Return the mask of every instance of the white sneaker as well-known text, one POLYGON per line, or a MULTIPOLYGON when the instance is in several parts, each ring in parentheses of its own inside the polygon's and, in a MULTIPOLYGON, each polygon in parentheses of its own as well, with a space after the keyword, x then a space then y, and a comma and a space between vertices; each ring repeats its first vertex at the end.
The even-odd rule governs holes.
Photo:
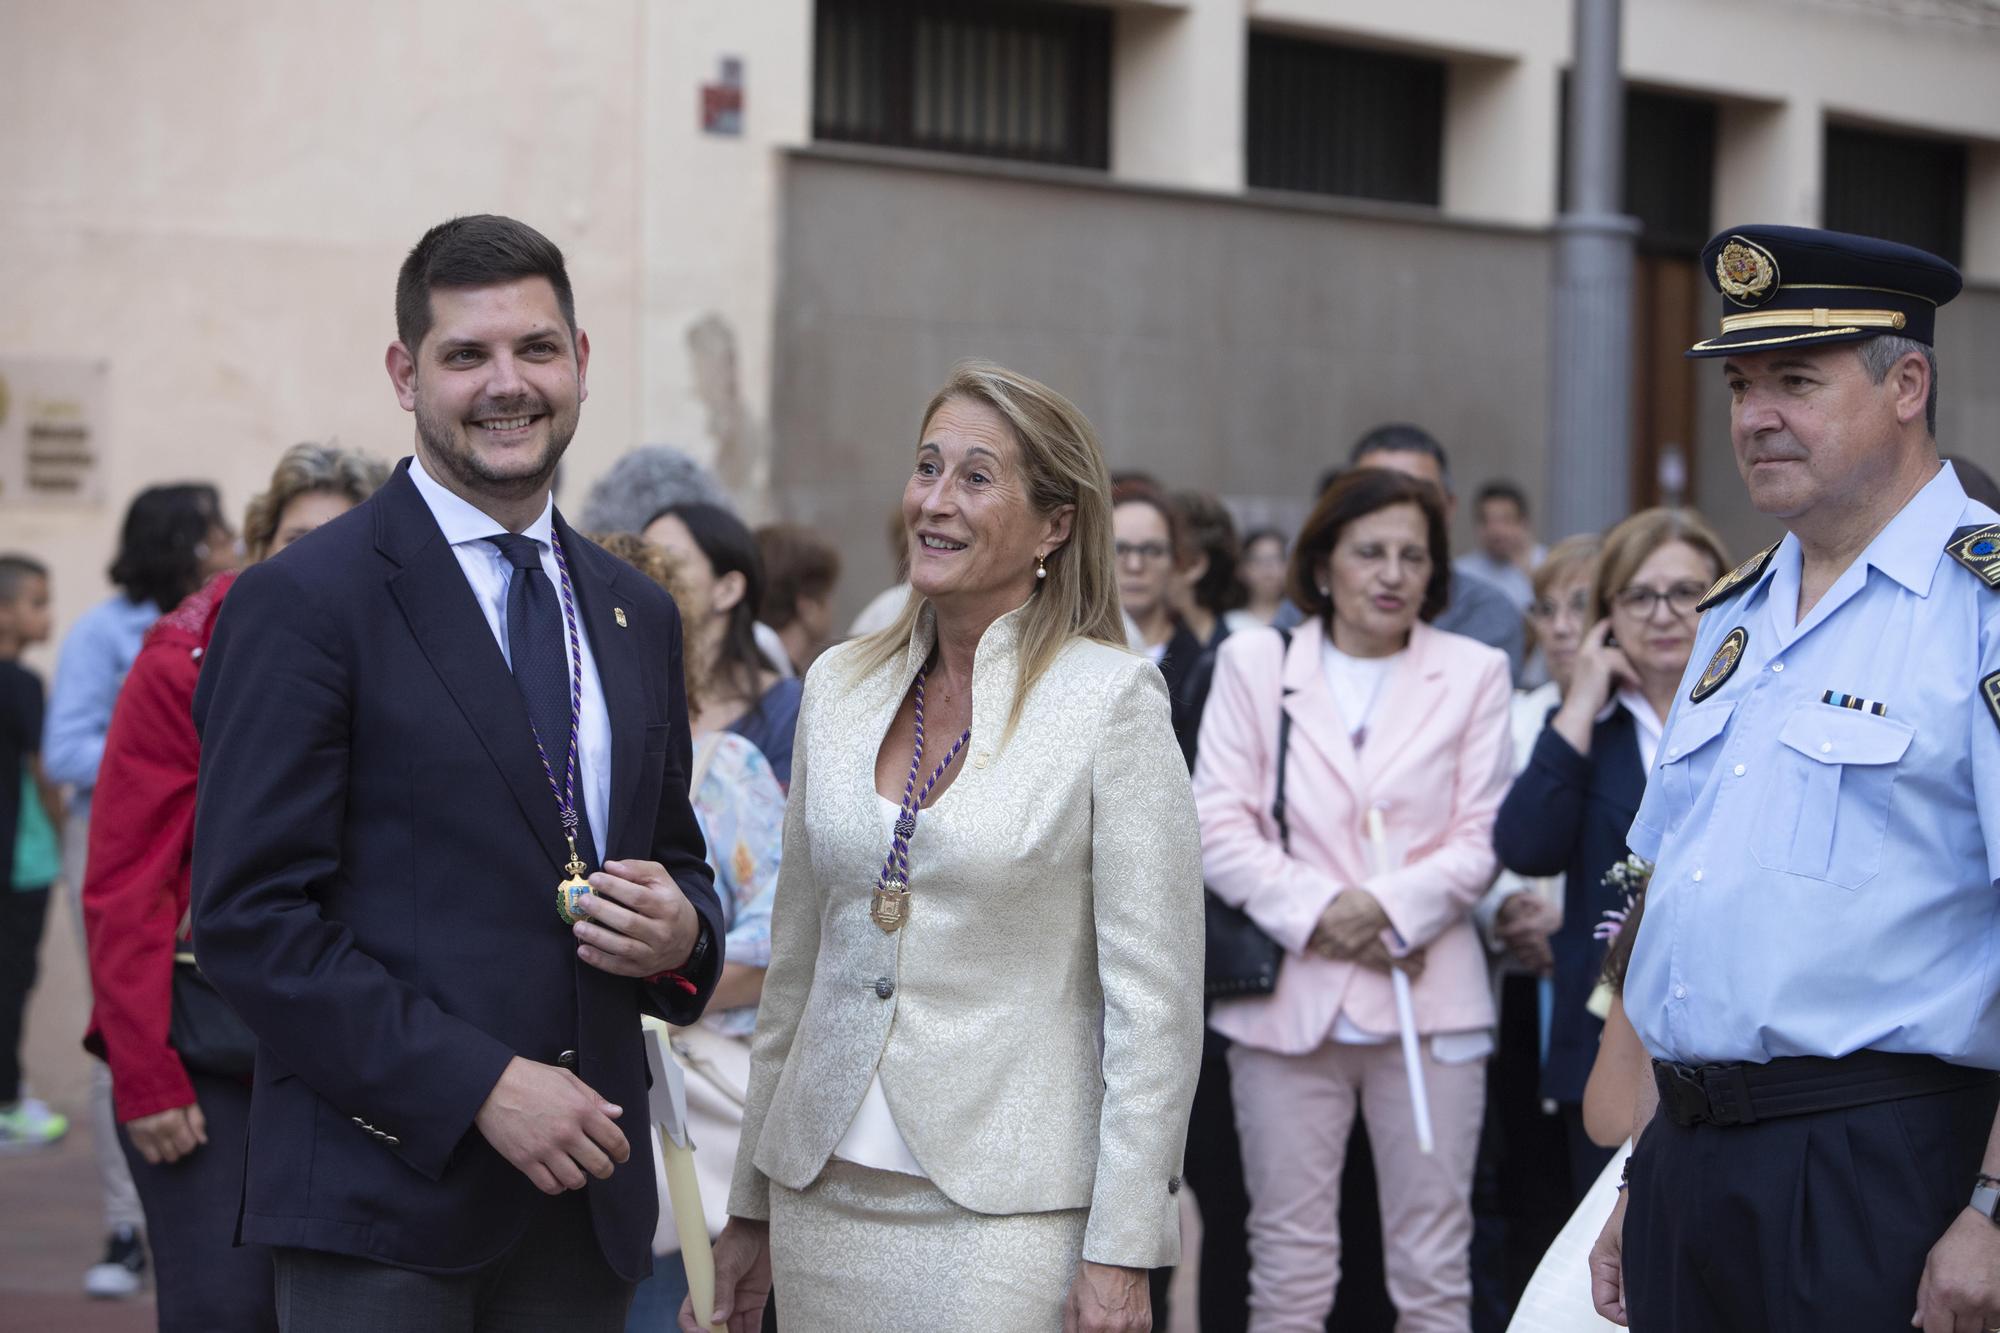
POLYGON ((104 1258, 87 1270, 84 1280, 84 1290, 89 1297, 97 1299, 126 1299, 142 1291, 146 1259, 144 1247, 137 1231, 130 1227, 119 1227, 108 1236, 104 1258))
POLYGON ((24 1097, 6 1108, 0 1108, 0 1156, 26 1153, 52 1146, 61 1140, 68 1128, 67 1118, 51 1109, 38 1098, 24 1097))

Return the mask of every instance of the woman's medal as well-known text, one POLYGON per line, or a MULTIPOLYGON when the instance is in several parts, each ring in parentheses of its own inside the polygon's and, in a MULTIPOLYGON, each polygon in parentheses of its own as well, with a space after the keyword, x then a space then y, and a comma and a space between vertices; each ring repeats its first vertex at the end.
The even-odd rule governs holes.
POLYGON ((908 922, 910 910, 908 851, 910 839, 914 836, 918 814, 937 784, 969 739, 969 727, 956 741, 919 793, 916 786, 924 754, 924 701, 925 671, 917 672, 914 690, 914 752, 910 771, 887 857, 875 887, 870 910, 871 921, 885 933, 893 934, 908 922))
POLYGON ((910 896, 907 886, 907 881, 898 876, 893 878, 885 877, 875 888, 870 913, 871 919, 884 933, 895 933, 907 920, 910 896))

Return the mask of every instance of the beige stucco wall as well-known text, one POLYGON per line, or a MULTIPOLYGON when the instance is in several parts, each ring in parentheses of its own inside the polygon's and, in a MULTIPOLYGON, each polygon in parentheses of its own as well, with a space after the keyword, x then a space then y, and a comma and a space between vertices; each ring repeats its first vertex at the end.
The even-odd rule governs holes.
MULTIPOLYGON (((1570 0, 1121 0, 1117 8, 1111 180, 1070 187, 1024 184, 975 161, 969 173, 899 173, 788 160, 810 138, 811 0, 574 0, 557 8, 518 0, 295 0, 281 7, 254 0, 0 0, 0 356, 103 361, 109 377, 95 436, 105 455, 99 504, 0 501, 0 541, 53 559, 62 623, 98 596, 122 501, 148 481, 212 476, 239 508, 287 442, 322 435, 396 455, 411 433, 381 373, 395 264, 424 227, 455 212, 500 209, 536 222, 567 250, 594 353, 590 399, 565 477, 575 495, 631 443, 672 441, 717 464, 755 513, 809 505, 834 516, 878 562, 875 522, 814 499, 810 487, 859 500, 881 481, 813 471, 824 436, 802 413, 822 389, 867 401, 839 421, 904 440, 915 403, 951 356, 975 342, 1043 366, 1106 414, 1120 459, 1245 497, 1294 498, 1321 436, 1342 437, 1410 396, 1405 367, 1449 320, 1480 332, 1454 341, 1476 394, 1428 392, 1454 445, 1507 400, 1490 442, 1494 467, 1538 480, 1546 370, 1528 334, 1547 311, 1545 226, 1553 218, 1558 74, 1568 59, 1570 0), (1430 53, 1450 60, 1442 226, 1413 214, 1242 200, 1243 29, 1245 23, 1430 53), (730 55, 745 62, 745 132, 730 139, 699 132, 697 94, 730 55), (1270 306, 1268 319, 1204 339, 1191 332, 1215 313, 1270 306), (821 281, 847 256, 885 290, 821 281), (911 341, 864 345, 880 320, 911 341), (805 478, 769 493, 774 464, 805 478)), ((1626 0, 1626 70, 1635 81, 1723 98, 1715 220, 1817 221, 1823 116, 1944 132, 1974 141, 1966 269, 2000 284, 2000 26, 1897 16, 1856 0, 1626 0)), ((1955 398, 1947 354, 1947 418, 1991 435, 2000 403, 1955 398)))
POLYGON ((554 7, 513 0, 308 0, 277 8, 234 0, 155 4, 130 0, 0 0, 0 236, 0 356, 100 359, 109 364, 108 392, 95 437, 103 452, 103 504, 0 504, 0 545, 34 550, 55 565, 60 624, 107 592, 103 577, 125 498, 150 481, 213 478, 239 513, 284 445, 327 435, 389 457, 408 452, 412 424, 393 399, 381 362, 393 332, 393 282, 400 258, 428 225, 459 212, 504 211, 534 222, 566 250, 582 323, 593 339, 590 394, 567 472, 577 487, 637 437, 642 408, 639 126, 644 45, 639 0, 585 0, 554 7))

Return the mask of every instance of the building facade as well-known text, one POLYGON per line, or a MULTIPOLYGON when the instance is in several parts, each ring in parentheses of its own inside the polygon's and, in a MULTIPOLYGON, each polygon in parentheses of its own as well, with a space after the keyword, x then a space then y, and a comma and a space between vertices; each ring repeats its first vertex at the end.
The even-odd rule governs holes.
MULTIPOLYGON (((532 220, 566 249, 593 349, 589 404, 563 478, 572 497, 634 443, 673 442, 712 462, 753 513, 820 523, 845 544, 849 610, 893 576, 880 531, 906 472, 921 404, 954 360, 985 355, 1049 380, 1093 416, 1115 464, 1224 494, 1246 519, 1296 523, 1318 473, 1373 423, 1415 419, 1448 444, 1461 490, 1506 475, 1546 499, 1553 291, 1570 0, 1125 0, 1118 4, 899 0, 584 0, 554 8, 500 0, 137 3, 0 1, 0 78, 16 93, 0 132, 0 519, 6 538, 55 562, 64 622, 98 595, 123 499, 150 481, 210 476, 240 505, 288 442, 329 436, 394 457, 411 437, 383 374, 395 264, 424 226, 455 213, 494 209, 532 220)), ((1635 504, 1667 495, 1699 503, 1745 551, 1770 539, 1735 480, 1721 380, 1678 355, 1715 317, 1694 253, 1711 230, 1738 220, 1830 225, 1923 243, 1960 263, 1969 289, 1942 317, 1941 447, 2000 465, 2000 383, 1976 370, 2000 351, 2000 4, 1974 0, 1625 0, 1626 210, 1639 219, 1634 432, 1604 448, 1631 451, 1635 504)))

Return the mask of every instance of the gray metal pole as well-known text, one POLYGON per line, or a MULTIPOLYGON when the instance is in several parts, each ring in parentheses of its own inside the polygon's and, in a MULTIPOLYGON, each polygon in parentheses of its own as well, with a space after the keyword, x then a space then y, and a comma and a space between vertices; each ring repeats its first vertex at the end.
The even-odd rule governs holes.
POLYGON ((1634 242, 1640 228, 1636 219, 1621 214, 1623 87, 1619 63, 1621 0, 1574 0, 1574 46, 1565 147, 1569 194, 1556 224, 1548 532, 1553 537, 1605 528, 1629 512, 1632 418, 1634 242))

